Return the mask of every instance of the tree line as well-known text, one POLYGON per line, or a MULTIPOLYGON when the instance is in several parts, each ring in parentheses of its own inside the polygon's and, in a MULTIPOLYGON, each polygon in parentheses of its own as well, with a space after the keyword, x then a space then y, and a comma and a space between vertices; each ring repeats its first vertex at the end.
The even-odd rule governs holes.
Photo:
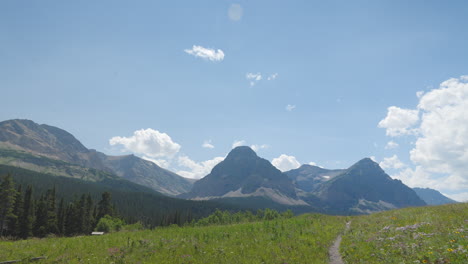
POLYGON ((23 192, 21 184, 15 189, 15 184, 11 175, 7 174, 6 176, 2 177, 0 185, 0 236, 6 236, 25 239, 29 237, 43 237, 51 234, 61 236, 71 236, 83 234, 89 234, 98 226, 105 227, 107 222, 119 219, 111 201, 111 194, 107 192, 102 193, 101 200, 95 204, 90 194, 83 194, 78 198, 73 201, 65 203, 63 197, 57 205, 56 189, 55 186, 41 194, 35 200, 33 194, 33 187, 29 184, 23 192))

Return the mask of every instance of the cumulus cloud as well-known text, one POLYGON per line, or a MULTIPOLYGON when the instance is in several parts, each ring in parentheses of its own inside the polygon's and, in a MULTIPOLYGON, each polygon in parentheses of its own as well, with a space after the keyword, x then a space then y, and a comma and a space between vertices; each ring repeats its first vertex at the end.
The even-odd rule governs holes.
POLYGON ((162 159, 153 159, 146 156, 143 156, 142 158, 148 161, 150 161, 154 163, 160 167, 167 169, 169 169, 170 163, 168 160, 162 159))
POLYGON ((281 171, 283 172, 288 171, 294 169, 296 169, 300 167, 300 164, 294 156, 290 156, 285 154, 281 154, 279 157, 272 160, 272 164, 281 171))
POLYGON ((114 146, 117 145, 121 145, 124 151, 129 151, 141 155, 145 156, 152 159, 157 158, 163 158, 172 157, 179 152, 181 146, 173 141, 169 135, 150 128, 135 131, 133 136, 127 137, 122 137, 118 136, 114 137, 109 140, 110 145, 114 146))
POLYGON ((249 81, 250 85, 250 86, 254 86, 258 81, 262 80, 263 77, 262 77, 261 73, 247 73, 246 75, 246 79, 249 81))
POLYGON ((277 78, 278 74, 279 73, 275 73, 273 74, 272 74, 269 76, 267 78, 268 81, 275 80, 277 78))
POLYGON ((394 132, 389 133, 388 129, 396 127, 401 131, 417 123, 416 128, 418 132, 415 136, 416 140, 413 149, 409 152, 410 159, 416 168, 407 168, 393 176, 402 180, 409 185, 432 188, 452 193, 452 196, 464 193, 468 190, 468 138, 468 80, 466 76, 446 80, 437 88, 420 95, 419 102, 416 109, 412 110, 403 109, 405 113, 399 116, 410 116, 402 125, 389 125, 397 122, 392 122, 390 116, 398 116, 400 115, 389 112, 381 127, 387 128, 387 135, 393 136, 394 132), (420 112, 422 117, 419 121, 415 116, 415 112, 420 112))
POLYGON ((388 157, 384 158, 382 162, 379 163, 380 167, 381 167, 384 169, 390 168, 391 169, 399 169, 405 167, 405 164, 399 160, 398 156, 396 155, 391 156, 393 157, 388 157))
POLYGON ((223 60, 225 55, 223 51, 220 49, 215 50, 213 49, 205 48, 201 46, 193 45, 192 49, 185 49, 184 51, 187 53, 196 57, 199 57, 207 60, 214 61, 221 61, 223 60))
POLYGON ((378 123, 378 127, 386 129, 386 134, 393 137, 398 136, 411 134, 415 134, 418 130, 410 128, 415 125, 419 120, 419 111, 417 110, 405 109, 394 106, 388 107, 388 112, 386 117, 378 123))
POLYGON ((238 4, 231 4, 228 10, 228 16, 231 21, 237 21, 241 20, 241 19, 243 15, 243 11, 242 7, 238 4))
POLYGON ((393 141, 390 141, 386 144, 385 149, 394 149, 398 147, 399 145, 399 144, 393 141))
POLYGON ((190 169, 188 170, 181 170, 177 171, 177 174, 187 178, 198 179, 202 178, 210 173, 214 166, 218 164, 220 162, 224 160, 224 157, 216 157, 210 160, 200 162, 196 162, 186 156, 181 156, 178 158, 178 162, 179 166, 184 167, 190 169))
POLYGON ((292 105, 288 104, 285 108, 286 110, 290 112, 296 108, 296 105, 292 105))
POLYGON ((211 144, 211 140, 205 140, 203 144, 202 145, 203 148, 213 149, 215 147, 213 146, 215 145, 211 144))

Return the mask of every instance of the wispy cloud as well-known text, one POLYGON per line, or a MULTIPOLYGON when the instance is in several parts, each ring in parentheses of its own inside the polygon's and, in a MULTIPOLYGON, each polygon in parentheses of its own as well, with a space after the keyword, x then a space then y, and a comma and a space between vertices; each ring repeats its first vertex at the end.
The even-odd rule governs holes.
POLYGON ((398 147, 399 145, 399 144, 393 141, 390 141, 386 144, 385 149, 393 149, 398 147))
POLYGON ((211 144, 211 140, 205 140, 203 144, 202 145, 203 148, 207 148, 211 149, 215 148, 213 144, 211 144))
POLYGON ((262 77, 261 73, 247 73, 246 75, 246 79, 249 80, 250 86, 254 86, 258 81, 262 80, 262 77))
POLYGON ((290 112, 296 108, 296 105, 292 105, 288 104, 285 108, 286 110, 290 112))
POLYGON ((241 6, 238 4, 231 4, 231 5, 228 10, 228 16, 231 21, 237 21, 241 20, 243 14, 243 10, 241 6))
POLYGON ((193 45, 192 49, 185 49, 184 51, 187 53, 196 57, 199 57, 207 60, 214 61, 221 61, 223 60, 225 56, 224 52, 220 49, 215 50, 213 49, 205 48, 201 46, 193 45))
POLYGON ((268 81, 275 80, 277 78, 278 74, 279 73, 275 73, 273 74, 272 74, 269 76, 267 78, 268 81))

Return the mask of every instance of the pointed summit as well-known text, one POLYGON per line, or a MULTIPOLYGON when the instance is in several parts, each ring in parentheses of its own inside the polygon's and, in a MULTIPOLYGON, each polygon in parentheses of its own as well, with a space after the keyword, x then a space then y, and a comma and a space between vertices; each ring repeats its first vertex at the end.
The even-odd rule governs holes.
POLYGON ((364 158, 339 175, 322 185, 317 193, 320 198, 331 204, 334 210, 339 213, 369 213, 374 211, 378 211, 411 206, 421 206, 426 204, 413 190, 398 180, 394 180, 382 170, 378 164, 369 158, 364 158))
POLYGON ((257 155, 250 147, 246 146, 238 146, 231 150, 227 156, 226 159, 234 159, 238 158, 247 159, 254 159, 259 157, 257 155))
POLYGON ((295 189, 290 179, 284 174, 272 165, 269 161, 259 157, 256 154, 250 147, 242 146, 233 149, 224 160, 214 167, 210 174, 195 183, 191 191, 185 197, 196 199, 207 199, 227 197, 239 197, 260 196, 267 197, 276 202, 286 204, 304 204, 304 202, 297 199, 295 189))

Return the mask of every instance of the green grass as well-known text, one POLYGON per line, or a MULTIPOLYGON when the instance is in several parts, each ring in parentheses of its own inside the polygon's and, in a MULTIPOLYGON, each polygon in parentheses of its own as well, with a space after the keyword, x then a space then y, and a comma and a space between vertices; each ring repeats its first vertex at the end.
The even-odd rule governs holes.
POLYGON ((340 249, 345 263, 468 263, 468 203, 430 207, 411 208, 396 210, 364 216, 344 217, 309 214, 287 219, 250 223, 219 226, 193 227, 171 227, 131 232, 127 231, 92 237, 88 236, 68 238, 33 239, 21 241, 0 241, 0 261, 21 259, 25 260, 33 257, 47 256, 47 260, 41 260, 34 263, 223 263, 328 263, 328 250, 334 240, 344 229, 346 221, 352 220, 351 228, 344 234, 340 249))
POLYGON ((379 213, 367 216, 353 217, 350 230, 343 237, 341 248, 341 253, 345 262, 350 263, 468 263, 468 203, 429 207, 410 208, 379 213))
POLYGON ((47 260, 34 263, 236 263, 326 263, 328 258, 328 249, 337 235, 343 231, 346 221, 344 217, 317 215, 308 214, 288 219, 222 226, 194 227, 177 227, 159 228, 152 231, 121 232, 91 237, 56 238, 36 239, 12 242, 0 242, 0 261, 19 259, 27 259, 32 257, 47 256, 47 260))

